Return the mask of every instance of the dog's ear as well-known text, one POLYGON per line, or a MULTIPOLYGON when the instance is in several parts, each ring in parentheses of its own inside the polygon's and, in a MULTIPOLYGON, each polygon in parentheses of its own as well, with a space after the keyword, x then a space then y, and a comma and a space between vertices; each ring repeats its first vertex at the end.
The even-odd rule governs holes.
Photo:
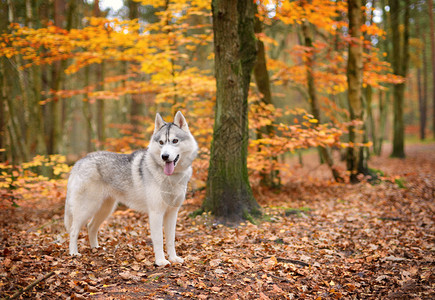
POLYGON ((159 113, 156 113, 155 124, 154 133, 156 133, 162 126, 166 124, 163 119, 159 113))
POLYGON ((183 130, 187 132, 189 132, 188 124, 187 123, 183 115, 180 111, 177 111, 176 115, 175 115, 173 123, 180 127, 183 130))

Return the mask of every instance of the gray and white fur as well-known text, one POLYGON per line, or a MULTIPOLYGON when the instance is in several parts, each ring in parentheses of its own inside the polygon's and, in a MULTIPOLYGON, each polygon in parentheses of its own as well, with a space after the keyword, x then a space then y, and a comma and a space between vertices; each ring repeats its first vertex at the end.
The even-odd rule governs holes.
POLYGON ((176 254, 175 245, 175 231, 178 211, 185 197, 188 182, 192 174, 191 164, 197 153, 198 146, 188 127, 187 123, 181 112, 177 112, 172 123, 166 123, 159 114, 156 114, 154 131, 147 149, 139 150, 129 154, 121 154, 103 151, 91 153, 77 162, 72 169, 68 182, 65 209, 65 226, 69 234, 69 255, 79 255, 77 242, 80 229, 90 220, 88 227, 88 232, 91 248, 99 247, 97 236, 98 229, 102 223, 114 210, 118 201, 137 211, 148 213, 151 235, 155 257, 155 264, 159 266, 166 265, 170 263, 182 263, 183 259, 176 254), (166 238, 166 249, 169 261, 165 257, 163 246, 163 227, 166 238))

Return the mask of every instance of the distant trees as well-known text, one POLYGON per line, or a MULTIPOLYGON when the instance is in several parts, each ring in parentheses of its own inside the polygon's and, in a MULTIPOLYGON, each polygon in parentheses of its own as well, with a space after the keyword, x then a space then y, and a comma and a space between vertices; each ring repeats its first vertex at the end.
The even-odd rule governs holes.
POLYGON ((369 149, 377 156, 381 153, 384 140, 394 140, 393 156, 404 157, 404 132, 421 119, 420 133, 423 138, 434 105, 425 105, 423 89, 433 94, 434 49, 433 42, 433 1, 348 0, 344 1, 320 0, 260 1, 213 1, 213 7, 219 9, 212 12, 209 0, 128 0, 116 18, 106 19, 108 11, 100 8, 100 1, 55 0, 51 1, 0 1, 0 159, 8 164, 29 161, 36 154, 61 153, 71 155, 73 159, 97 148, 124 151, 145 146, 153 113, 171 114, 180 109, 188 111, 189 123, 200 145, 201 152, 197 164, 198 189, 208 190, 204 208, 224 216, 230 211, 239 217, 255 211, 256 207, 249 184, 259 184, 263 188, 280 187, 279 175, 288 172, 288 153, 311 147, 319 148, 320 161, 327 163, 334 179, 357 181, 367 174, 369 149), (336 149, 347 154, 347 170, 339 161, 336 149), (420 114, 415 114, 420 90, 420 114), (233 195, 222 200, 224 191, 233 195), (421 87, 417 89, 413 82, 420 82, 421 87))

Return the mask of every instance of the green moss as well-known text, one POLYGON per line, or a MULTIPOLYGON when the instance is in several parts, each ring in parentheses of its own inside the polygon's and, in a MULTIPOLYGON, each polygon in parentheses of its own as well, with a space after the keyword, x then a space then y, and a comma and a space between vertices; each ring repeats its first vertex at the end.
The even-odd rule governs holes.
POLYGON ((203 208, 199 208, 201 209, 198 209, 189 214, 188 216, 193 219, 194 218, 201 215, 205 212, 203 208))
POLYGON ((405 184, 405 180, 402 178, 396 178, 395 181, 395 185, 396 183, 398 187, 402 189, 405 189, 406 188, 405 184))
POLYGON ((243 219, 244 219, 255 225, 257 225, 257 222, 253 215, 246 210, 243 213, 243 219))
POLYGON ((286 216, 293 215, 302 216, 302 213, 308 213, 313 210, 312 209, 308 207, 302 207, 298 208, 289 208, 285 209, 285 214, 286 216))

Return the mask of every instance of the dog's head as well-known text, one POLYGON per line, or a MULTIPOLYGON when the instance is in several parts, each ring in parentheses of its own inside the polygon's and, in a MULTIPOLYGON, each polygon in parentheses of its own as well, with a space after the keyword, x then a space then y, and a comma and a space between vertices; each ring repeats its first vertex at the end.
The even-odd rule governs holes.
POLYGON ((182 113, 179 110, 176 114, 172 123, 168 123, 163 120, 159 113, 156 114, 154 132, 149 147, 151 154, 158 165, 162 166, 163 170, 166 175, 171 175, 175 172, 179 171, 183 171, 190 166, 197 153, 197 145, 195 140, 190 132, 188 125, 182 113))

